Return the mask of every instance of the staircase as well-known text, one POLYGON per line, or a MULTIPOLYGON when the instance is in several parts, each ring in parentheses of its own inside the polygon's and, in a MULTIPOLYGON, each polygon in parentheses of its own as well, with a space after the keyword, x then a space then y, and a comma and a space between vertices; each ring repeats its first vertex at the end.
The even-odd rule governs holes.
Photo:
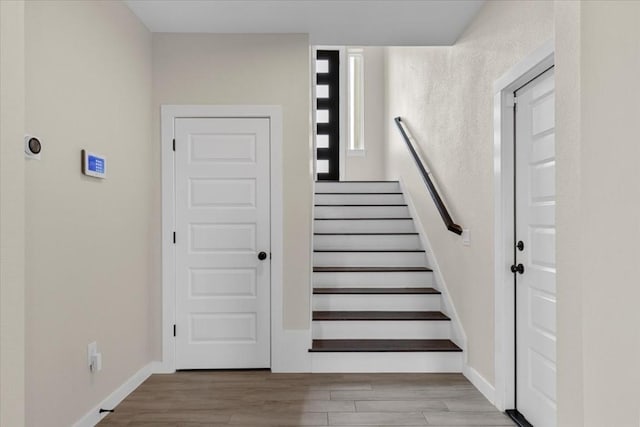
POLYGON ((313 314, 312 372, 460 372, 462 368, 462 351, 451 339, 451 319, 441 311, 441 294, 434 286, 433 272, 428 266, 426 254, 398 182, 316 182, 314 231, 313 314))

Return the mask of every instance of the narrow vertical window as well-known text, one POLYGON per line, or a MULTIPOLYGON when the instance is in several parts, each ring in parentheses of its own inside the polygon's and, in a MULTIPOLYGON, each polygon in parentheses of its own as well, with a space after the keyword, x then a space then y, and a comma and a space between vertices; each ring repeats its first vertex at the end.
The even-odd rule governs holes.
POLYGON ((355 153, 364 151, 364 76, 364 61, 362 49, 348 49, 348 147, 350 152, 355 153))

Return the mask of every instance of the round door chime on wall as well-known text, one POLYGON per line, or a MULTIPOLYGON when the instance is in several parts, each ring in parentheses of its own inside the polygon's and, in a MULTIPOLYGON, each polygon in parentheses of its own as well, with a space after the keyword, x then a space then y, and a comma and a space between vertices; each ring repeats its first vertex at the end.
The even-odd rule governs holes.
POLYGON ((42 144, 39 138, 35 136, 31 135, 25 135, 24 142, 25 157, 29 159, 40 160, 42 148, 42 144))

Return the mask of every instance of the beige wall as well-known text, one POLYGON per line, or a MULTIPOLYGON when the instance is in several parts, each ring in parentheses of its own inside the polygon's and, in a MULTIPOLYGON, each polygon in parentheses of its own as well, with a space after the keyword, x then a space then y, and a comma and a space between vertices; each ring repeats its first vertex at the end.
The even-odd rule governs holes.
POLYGON ((347 153, 345 168, 346 176, 345 180, 381 180, 385 179, 384 166, 384 144, 385 140, 384 127, 384 108, 385 104, 384 95, 385 86, 384 75, 384 47, 363 47, 364 61, 364 134, 365 156, 351 156, 347 153))
POLYGON ((555 61, 556 103, 556 186, 557 195, 556 220, 557 229, 556 252, 558 266, 557 277, 557 370, 558 426, 584 426, 583 385, 582 289, 583 269, 581 258, 583 225, 581 215, 582 210, 580 193, 582 171, 580 166, 581 150, 581 126, 580 17, 580 3, 573 1, 555 1, 555 61))
POLYGON ((70 426, 151 360, 150 337, 157 332, 149 328, 151 251, 150 218, 159 214, 152 208, 151 111, 151 35, 123 3, 107 1, 96 2, 28 1, 26 7, 26 131, 41 137, 43 144, 42 161, 26 161, 26 255, 29 262, 26 271, 27 293, 27 426, 70 426), (81 175, 81 148, 96 152, 108 157, 108 178, 103 181, 81 175), (103 370, 95 375, 89 372, 86 358, 87 344, 95 339, 103 357, 103 370))
MULTIPOLYGON (((284 328, 289 329, 305 329, 309 327, 311 181, 310 102, 309 44, 307 35, 220 35, 155 33, 153 37, 153 85, 154 97, 153 110, 154 144, 152 154, 154 169, 154 193, 156 210, 160 212, 160 106, 164 104, 258 104, 281 105, 283 109, 283 124, 284 248, 284 328)), ((154 219, 157 274, 160 272, 160 216, 156 215, 154 219)), ((154 336, 157 340, 155 347, 156 358, 160 355, 160 338, 161 318, 156 318, 154 336)), ((160 306, 161 299, 160 281, 158 277, 154 305, 160 306)))
POLYGON ((24 98, 25 94, 24 77, 24 1, 5 2, 0 0, 0 426, 24 426, 25 408, 25 360, 25 336, 24 217, 24 151, 22 143, 24 131, 24 98))
POLYGON ((453 47, 413 48, 388 48, 386 61, 387 139, 387 175, 389 179, 403 178, 415 203, 421 221, 426 228, 435 254, 468 339, 468 362, 491 384, 494 379, 493 194, 493 82, 529 53, 553 37, 553 2, 500 2, 490 1, 485 4, 477 17, 453 47), (455 221, 470 230, 471 246, 463 246, 460 237, 446 230, 441 219, 393 122, 395 116, 402 116, 423 150, 455 221))
POLYGON ((640 84, 636 78, 640 73, 640 2, 597 2, 566 5, 559 1, 557 8, 557 84, 565 96, 558 96, 558 162, 558 284, 559 426, 640 426, 640 371, 638 367, 640 349, 637 266, 640 258, 640 187, 638 180, 640 118, 640 84))

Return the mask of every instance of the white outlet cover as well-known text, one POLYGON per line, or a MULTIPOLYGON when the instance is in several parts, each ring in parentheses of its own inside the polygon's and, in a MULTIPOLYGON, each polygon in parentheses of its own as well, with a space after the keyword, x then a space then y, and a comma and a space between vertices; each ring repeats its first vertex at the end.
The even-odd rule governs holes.
POLYGON ((97 342, 94 341, 87 345, 87 364, 90 368, 92 366, 93 358, 94 355, 97 354, 97 342))
POLYGON ((468 246, 470 246, 470 230, 468 229, 463 229, 462 235, 462 239, 463 245, 468 246))

